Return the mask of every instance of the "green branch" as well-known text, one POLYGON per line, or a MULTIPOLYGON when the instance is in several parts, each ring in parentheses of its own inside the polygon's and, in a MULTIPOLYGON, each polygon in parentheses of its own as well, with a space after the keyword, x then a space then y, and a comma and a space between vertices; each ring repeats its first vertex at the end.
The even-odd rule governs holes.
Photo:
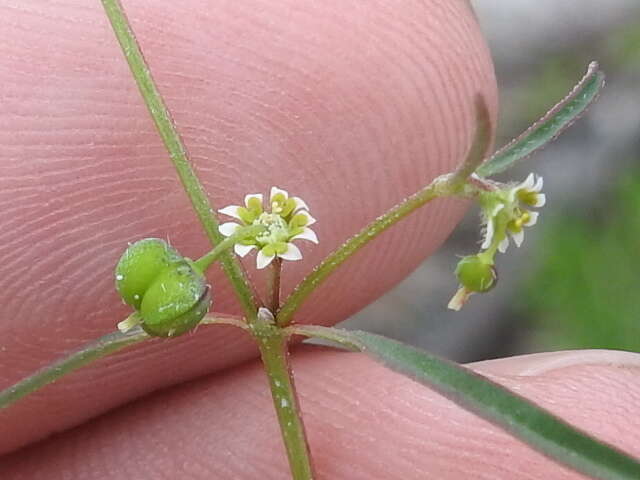
MULTIPOLYGON (((214 209, 210 203, 202 185, 198 179, 189 160, 186 148, 182 141, 169 112, 156 86, 119 0, 101 0, 119 43, 144 100, 186 192, 212 246, 219 244, 224 238, 218 230, 218 221, 212 213, 214 209)), ((234 288, 245 313, 251 322, 255 319, 257 308, 253 295, 253 291, 239 262, 231 252, 226 252, 221 255, 222 267, 234 288)))
POLYGON ((483 160, 489 148, 491 137, 491 125, 487 106, 482 97, 478 95, 474 98, 475 114, 475 129, 472 144, 464 160, 454 173, 436 178, 432 183, 404 200, 370 223, 336 250, 331 253, 319 264, 296 287, 293 292, 286 300, 277 314, 277 323, 281 326, 287 326, 292 320, 293 314, 316 288, 340 266, 355 253, 383 232, 416 210, 435 198, 447 196, 461 193, 468 178, 483 160))
MULTIPOLYGON (((143 341, 152 338, 139 327, 135 327, 125 333, 119 331, 110 333, 77 349, 66 356, 49 364, 26 378, 0 392, 0 410, 5 408, 22 398, 57 380, 66 375, 101 358, 116 352, 126 347, 143 341)), ((232 325, 247 330, 247 326, 241 318, 225 315, 206 315, 199 325, 232 325)), ((134 313, 129 318, 138 314, 134 313)))
POLYGON ((151 338, 138 327, 126 333, 116 332, 110 333, 84 346, 70 354, 46 366, 12 386, 0 392, 0 409, 4 409, 18 400, 72 372, 98 359, 120 350, 128 346, 151 338))

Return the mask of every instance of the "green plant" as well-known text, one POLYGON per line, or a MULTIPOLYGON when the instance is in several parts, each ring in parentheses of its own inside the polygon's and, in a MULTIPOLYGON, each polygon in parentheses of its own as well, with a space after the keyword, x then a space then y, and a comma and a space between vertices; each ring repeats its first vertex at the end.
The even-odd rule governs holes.
MULTIPOLYGON (((102 0, 142 94, 213 249, 196 261, 185 260, 175 251, 156 270, 153 266, 154 259, 144 258, 134 250, 136 268, 116 270, 116 282, 129 282, 128 276, 143 273, 142 287, 121 286, 121 293, 138 311, 119 324, 120 332, 108 335, 40 371, 0 393, 0 406, 4 408, 33 391, 94 359, 156 335, 171 337, 186 332, 200 320, 199 325, 227 324, 246 330, 257 343, 267 373, 293 476, 296 480, 313 478, 311 457, 288 362, 288 344, 292 334, 331 340, 346 348, 361 351, 387 366, 439 391, 455 402, 502 427, 551 457, 580 471, 602 478, 637 478, 640 464, 616 450, 583 434, 529 402, 460 366, 385 338, 367 333, 295 324, 295 313, 314 289, 356 252, 386 230, 435 198, 457 196, 478 200, 482 208, 485 233, 480 255, 485 265, 492 265, 496 252, 505 250, 511 240, 518 244, 522 239, 523 227, 535 224, 536 212, 530 209, 542 206, 541 182, 532 176, 522 183, 504 184, 486 178, 509 168, 516 161, 528 156, 554 138, 592 103, 603 83, 603 76, 594 63, 572 93, 516 140, 487 160, 491 129, 486 106, 481 96, 476 99, 476 128, 474 140, 465 160, 456 171, 441 176, 376 219, 320 263, 283 302, 279 297, 282 260, 296 260, 300 255, 292 241, 299 239, 317 241, 309 227, 313 222, 305 203, 278 189, 272 189, 267 208, 258 194, 247 196, 244 207, 227 207, 219 212, 241 220, 237 225, 219 224, 186 155, 186 151, 157 90, 118 0, 102 0), (221 263, 243 307, 244 318, 200 317, 200 302, 207 290, 198 274, 218 259, 221 263), (241 256, 257 250, 257 267, 270 269, 270 298, 265 303, 258 298, 231 249, 241 256), (166 289, 181 299, 175 317, 153 317, 135 297, 148 295, 152 288, 155 310, 175 307, 176 303, 159 293, 166 289), (192 282, 195 287, 186 287, 197 307, 196 315, 183 322, 182 314, 192 314, 190 303, 184 302, 180 284, 192 282), (180 277, 174 267, 189 270, 184 281, 180 277)), ((452 307, 460 308, 472 292, 478 290, 465 274, 461 276, 462 286, 452 301, 452 307)))

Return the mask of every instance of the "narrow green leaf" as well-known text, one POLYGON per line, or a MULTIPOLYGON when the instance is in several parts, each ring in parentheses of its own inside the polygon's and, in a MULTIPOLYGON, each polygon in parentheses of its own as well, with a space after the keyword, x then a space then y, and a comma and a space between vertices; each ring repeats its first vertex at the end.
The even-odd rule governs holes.
POLYGON ((77 350, 37 371, 28 377, 0 392, 0 410, 7 407, 21 398, 98 359, 120 350, 127 346, 138 343, 150 337, 138 327, 126 333, 116 332, 110 333, 98 339, 83 346, 77 350))
POLYGON ((475 128, 473 140, 465 159, 452 175, 450 183, 454 189, 465 183, 470 175, 476 171, 488 154, 491 142, 492 125, 488 107, 484 98, 479 93, 474 97, 475 117, 475 128))
POLYGON ((556 138, 577 119, 593 102, 598 96, 605 82, 604 74, 599 70, 598 62, 592 62, 588 67, 586 74, 567 96, 550 110, 539 120, 511 142, 499 150, 475 171, 480 177, 488 177, 504 171, 509 168, 516 162, 529 156, 556 138))
POLYGON ((289 333, 318 337, 337 342, 348 348, 361 351, 389 368, 437 391, 455 403, 500 427, 552 459, 594 478, 610 480, 636 480, 640 478, 640 463, 613 447, 591 437, 529 401, 465 367, 385 337, 361 331, 348 332, 340 329, 312 326, 293 326, 289 328, 289 333))

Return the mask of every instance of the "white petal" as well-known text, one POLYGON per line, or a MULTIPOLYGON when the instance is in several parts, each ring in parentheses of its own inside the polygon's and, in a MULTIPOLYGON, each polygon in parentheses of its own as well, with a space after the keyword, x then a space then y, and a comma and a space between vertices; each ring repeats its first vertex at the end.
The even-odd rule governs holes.
POLYGON ((520 247, 524 239, 524 231, 521 229, 520 231, 512 233, 511 235, 517 247, 520 247))
POLYGON ((537 194, 535 198, 535 203, 532 205, 535 207, 541 207, 545 205, 546 203, 546 195, 544 194, 537 194))
POLYGON ((235 253, 241 257, 245 257, 252 249, 257 248, 255 245, 245 245, 237 243, 234 245, 234 249, 235 253))
POLYGON ((272 261, 275 257, 275 255, 268 256, 264 254, 262 250, 260 250, 257 255, 256 260, 256 265, 258 269, 262 269, 268 266, 272 261))
POLYGON ((494 236, 494 223, 493 219, 490 219, 487 225, 487 229, 486 231, 484 240, 481 246, 482 249, 487 249, 491 245, 493 234, 494 236))
POLYGON ((308 211, 304 210, 303 210, 296 212, 296 216, 298 214, 304 215, 306 217, 307 221, 306 226, 309 226, 315 223, 316 223, 316 219, 310 215, 308 211))
POLYGON ((225 236, 228 237, 234 234, 236 230, 236 229, 240 227, 240 225, 234 222, 228 222, 221 224, 218 228, 220 233, 225 236))
POLYGON ((284 190, 278 188, 274 186, 271 187, 270 196, 270 204, 273 203, 273 197, 279 193, 281 193, 284 195, 285 199, 288 199, 288 192, 284 190))
POLYGON ((308 240, 316 244, 320 243, 319 242, 317 236, 314 231, 306 227, 304 227, 303 232, 299 234, 294 236, 291 240, 299 239, 303 239, 308 240))
POLYGON ((536 225, 539 214, 538 212, 529 212, 529 216, 530 216, 529 220, 523 225, 527 226, 531 226, 536 225))
POLYGON ((538 176, 535 184, 532 189, 532 190, 536 192, 540 192, 542 190, 543 184, 543 178, 540 176, 538 176))
POLYGON ((518 189, 532 190, 534 187, 535 181, 535 177, 533 173, 530 173, 525 180, 518 187, 518 189))
POLYGON ((299 249, 295 245, 291 243, 287 243, 287 247, 288 247, 286 252, 282 254, 278 254, 278 258, 279 257, 285 260, 296 261, 294 260, 299 260, 303 257, 299 249))
POLYGON ((228 206, 218 210, 219 213, 238 219, 241 219, 238 213, 239 206, 233 205, 229 205, 231 206, 228 206))
POLYGON ((245 196, 244 201, 245 206, 248 208, 249 204, 249 200, 252 198, 257 198, 259 201, 261 205, 263 201, 263 195, 261 194, 249 194, 245 196))
POLYGON ((505 253, 509 245, 509 242, 508 237, 505 237, 500 243, 498 247, 498 249, 501 253, 505 253))
POLYGON ((292 197, 296 204, 296 208, 295 206, 294 212, 300 210, 304 209, 305 210, 309 210, 309 208, 307 204, 301 198, 297 197, 292 197))

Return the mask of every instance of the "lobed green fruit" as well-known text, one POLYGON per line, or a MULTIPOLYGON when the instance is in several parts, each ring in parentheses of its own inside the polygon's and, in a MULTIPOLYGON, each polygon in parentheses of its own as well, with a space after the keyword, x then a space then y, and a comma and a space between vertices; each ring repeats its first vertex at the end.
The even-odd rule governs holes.
POLYGON ((115 272, 116 288, 125 303, 136 309, 140 308, 144 294, 160 273, 164 271, 171 265, 183 260, 180 254, 163 240, 155 238, 146 238, 129 245, 117 264, 115 272))
POLYGON ((461 258, 455 270, 455 273, 461 285, 470 291, 477 292, 486 292, 493 288, 497 282, 497 274, 493 264, 487 263, 476 255, 461 258))
POLYGON ((210 289, 207 285, 204 275, 194 269, 188 261, 184 260, 181 262, 173 265, 161 273, 150 286, 144 295, 140 309, 140 313, 143 320, 142 328, 151 335, 165 337, 177 336, 187 332, 196 326, 208 311, 211 303, 210 289))
POLYGON ((212 302, 210 289, 203 274, 197 269, 191 260, 183 257, 174 249, 161 239, 148 238, 139 241, 129 246, 116 266, 116 288, 125 302, 138 310, 142 319, 141 325, 144 331, 153 336, 167 337, 178 336, 194 328, 202 319, 207 312, 212 302))

